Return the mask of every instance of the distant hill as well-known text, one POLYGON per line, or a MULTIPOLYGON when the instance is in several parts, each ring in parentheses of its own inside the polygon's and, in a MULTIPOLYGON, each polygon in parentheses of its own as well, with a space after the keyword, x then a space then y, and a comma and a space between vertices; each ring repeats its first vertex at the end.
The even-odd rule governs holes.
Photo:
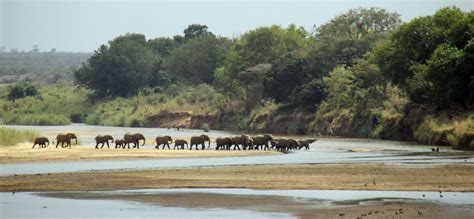
POLYGON ((80 53, 52 52, 41 52, 37 53, 29 52, 23 52, 19 53, 0 53, 0 83, 13 83, 27 79, 34 81, 48 83, 55 83, 59 81, 68 81, 73 79, 73 71, 77 68, 93 54, 91 53, 80 53))

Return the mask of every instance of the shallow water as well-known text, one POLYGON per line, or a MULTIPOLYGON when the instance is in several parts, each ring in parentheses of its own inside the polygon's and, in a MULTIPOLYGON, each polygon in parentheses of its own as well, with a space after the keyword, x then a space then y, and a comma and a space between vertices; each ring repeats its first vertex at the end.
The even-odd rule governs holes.
MULTIPOLYGON (((474 164, 473 156, 440 156, 412 155, 412 153, 431 151, 432 146, 421 145, 405 142, 362 139, 321 138, 310 146, 310 150, 297 151, 287 154, 269 156, 203 158, 181 158, 129 160, 87 161, 64 162, 0 164, 0 175, 27 174, 38 174, 64 172, 118 169, 182 168, 187 167, 210 166, 241 165, 276 164, 298 164, 305 163, 309 164, 330 163, 389 163, 412 164, 436 164, 459 163, 474 164), (348 152, 354 148, 366 152, 348 152)), ((92 126, 81 124, 74 124, 67 126, 8 126, 23 129, 34 129, 44 134, 66 131, 81 133, 78 138, 83 144, 98 134, 116 134, 128 131, 144 133, 149 139, 156 135, 170 135, 174 137, 184 138, 203 133, 199 130, 181 131, 153 128, 139 128, 92 126)), ((220 136, 228 136, 236 133, 221 131, 212 131, 208 133, 212 138, 220 136)), ((150 144, 141 150, 154 150, 150 144)), ((451 149, 444 147, 440 151, 451 151, 451 149)))
POLYGON ((290 215, 281 213, 268 213, 244 210, 212 209, 202 209, 169 207, 135 202, 114 200, 82 200, 55 198, 44 197, 36 195, 37 193, 0 193, 0 218, 145 218, 209 218, 221 218, 225 217, 230 219, 237 218, 255 218, 259 219, 276 218, 294 218, 290 215))
MULTIPOLYGON (((111 217, 128 217, 191 218, 293 218, 291 214, 261 212, 257 211, 213 208, 185 208, 162 206, 155 204, 151 204, 117 200, 52 198, 45 196, 41 193, 0 193, 0 218, 44 218, 59 217, 63 218, 78 217, 96 218, 111 217)), ((359 199, 361 204, 371 200, 386 202, 394 201, 401 202, 411 201, 422 202, 436 202, 449 204, 462 205, 469 211, 474 211, 474 193, 452 192, 442 193, 443 199, 438 192, 385 191, 337 190, 262 190, 240 189, 146 189, 140 190, 99 191, 94 193, 125 195, 130 195, 191 194, 205 194, 239 195, 244 197, 259 196, 277 196, 294 198, 298 202, 310 202, 321 207, 332 207, 343 201, 357 201, 350 204, 357 204, 359 199)))

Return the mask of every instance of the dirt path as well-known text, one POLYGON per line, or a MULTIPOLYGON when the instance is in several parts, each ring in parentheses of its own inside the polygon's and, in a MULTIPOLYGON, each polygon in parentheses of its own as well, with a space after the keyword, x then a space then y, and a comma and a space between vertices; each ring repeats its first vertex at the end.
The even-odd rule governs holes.
POLYGON ((208 168, 187 168, 156 170, 121 170, 25 175, 0 177, 0 192, 17 191, 74 191, 136 189, 159 188, 240 188, 263 189, 318 189, 341 190, 378 190, 447 191, 474 192, 474 166, 467 164, 433 165, 366 164, 329 164, 303 165, 257 165, 208 168))
POLYGON ((73 145, 71 149, 52 146, 45 148, 39 148, 31 149, 33 143, 22 143, 16 146, 4 146, 0 147, 0 164, 5 163, 39 162, 60 161, 100 160, 142 159, 157 158, 179 158, 202 157, 223 157, 246 156, 255 156, 279 154, 278 152, 270 151, 225 151, 207 150, 203 151, 189 150, 158 150, 149 148, 143 149, 114 149, 114 145, 108 150, 106 146, 102 149, 95 149, 94 146, 79 146, 73 145))

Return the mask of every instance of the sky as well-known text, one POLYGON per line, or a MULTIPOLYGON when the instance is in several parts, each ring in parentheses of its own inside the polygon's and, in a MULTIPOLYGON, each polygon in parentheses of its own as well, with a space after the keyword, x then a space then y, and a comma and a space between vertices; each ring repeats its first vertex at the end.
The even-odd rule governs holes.
POLYGON ((287 0, 222 0, 218 1, 186 0, 173 1, 169 0, 61 0, 0 0, 0 47, 4 46, 8 50, 15 48, 26 51, 32 50, 33 45, 37 45, 41 51, 49 51, 55 47, 58 51, 75 52, 92 52, 101 45, 118 36, 126 33, 133 32, 145 34, 148 39, 162 36, 169 37, 176 35, 182 35, 183 30, 190 24, 198 23, 207 25, 210 31, 217 35, 230 37, 234 37, 260 26, 266 26, 275 24, 285 26, 292 24, 300 25, 309 30, 352 8, 365 7, 380 7, 392 12, 398 12, 404 22, 416 17, 433 14, 438 9, 445 6, 456 6, 465 11, 471 11, 474 7, 474 0, 322 0, 291 1, 287 0))

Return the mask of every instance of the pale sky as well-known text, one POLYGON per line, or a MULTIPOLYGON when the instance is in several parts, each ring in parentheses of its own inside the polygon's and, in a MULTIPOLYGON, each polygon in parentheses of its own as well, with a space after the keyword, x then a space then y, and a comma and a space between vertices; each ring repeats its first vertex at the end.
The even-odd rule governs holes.
POLYGON ((474 0, 345 0, 308 0, 304 1, 276 0, 223 0, 219 1, 183 0, 174 1, 168 0, 96 0, 0 0, 0 46, 5 46, 8 50, 15 48, 26 51, 31 50, 33 45, 38 45, 41 51, 49 51, 52 47, 60 51, 83 52, 91 52, 103 44, 117 36, 129 32, 143 33, 148 38, 181 34, 184 28, 193 23, 206 24, 210 31, 218 35, 231 37, 236 36, 257 27, 275 24, 285 26, 293 23, 302 26, 309 30, 315 25, 319 25, 328 21, 335 16, 352 8, 363 7, 380 7, 390 11, 400 13, 404 21, 420 16, 433 14, 436 10, 442 7, 455 5, 465 11, 473 10, 474 0))

